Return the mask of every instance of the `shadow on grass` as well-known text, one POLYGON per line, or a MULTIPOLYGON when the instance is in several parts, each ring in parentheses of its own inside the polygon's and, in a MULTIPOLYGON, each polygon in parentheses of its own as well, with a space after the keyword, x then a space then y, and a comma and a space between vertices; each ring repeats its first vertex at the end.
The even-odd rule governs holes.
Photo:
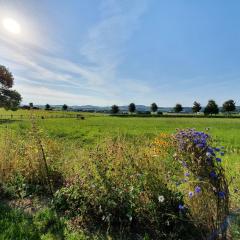
POLYGON ((42 237, 48 236, 52 236, 55 238, 43 238, 46 239, 63 239, 63 227, 56 215, 49 209, 45 209, 41 211, 34 216, 25 213, 21 210, 12 208, 5 203, 0 203, 0 239, 9 239, 20 240, 24 239, 33 240, 38 240, 43 239, 42 237))
POLYGON ((0 124, 11 124, 17 122, 21 122, 21 120, 17 120, 5 119, 0 119, 0 124))

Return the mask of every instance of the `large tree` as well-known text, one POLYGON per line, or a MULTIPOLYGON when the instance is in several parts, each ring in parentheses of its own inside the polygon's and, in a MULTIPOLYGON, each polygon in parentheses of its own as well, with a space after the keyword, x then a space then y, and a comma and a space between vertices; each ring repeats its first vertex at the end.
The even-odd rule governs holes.
POLYGON ((0 65, 0 107, 4 107, 5 109, 10 110, 8 109, 14 110, 18 109, 22 99, 20 94, 15 90, 12 90, 12 89, 14 82, 14 78, 11 72, 4 66, 0 65))
POLYGON ((132 113, 136 111, 136 105, 134 103, 130 103, 128 107, 129 112, 132 113))
POLYGON ((111 111, 113 114, 117 114, 119 111, 119 107, 116 105, 112 105, 111 107, 111 111))
POLYGON ((179 104, 176 104, 174 108, 174 112, 179 113, 183 110, 183 109, 182 105, 178 103, 179 104))
POLYGON ((219 109, 218 106, 214 100, 209 100, 207 105, 204 110, 204 114, 208 115, 209 114, 217 114, 219 113, 219 109))
POLYGON ((199 103, 195 101, 193 104, 192 110, 194 114, 195 113, 200 112, 201 108, 202 108, 200 103, 199 103))
POLYGON ((51 110, 51 106, 48 104, 45 105, 45 110, 51 110))
POLYGON ((63 112, 64 111, 67 111, 68 109, 68 107, 65 103, 62 107, 63 112))
POLYGON ((157 104, 156 103, 152 103, 150 107, 151 111, 153 112, 157 112, 158 108, 157 104))
POLYGON ((223 111, 228 113, 231 112, 235 111, 236 110, 236 106, 234 100, 229 100, 224 102, 222 108, 223 106, 223 111))

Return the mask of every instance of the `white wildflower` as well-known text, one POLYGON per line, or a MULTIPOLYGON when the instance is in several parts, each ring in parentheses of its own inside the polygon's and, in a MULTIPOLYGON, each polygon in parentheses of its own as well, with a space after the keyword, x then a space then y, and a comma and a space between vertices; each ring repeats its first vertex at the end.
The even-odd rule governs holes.
POLYGON ((163 203, 165 199, 164 196, 163 197, 162 195, 158 197, 158 201, 161 203, 163 203))

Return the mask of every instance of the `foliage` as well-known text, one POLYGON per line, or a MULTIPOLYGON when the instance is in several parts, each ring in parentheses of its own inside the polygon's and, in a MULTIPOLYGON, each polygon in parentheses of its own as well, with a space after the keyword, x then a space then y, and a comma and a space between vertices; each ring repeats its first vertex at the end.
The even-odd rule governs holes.
POLYGON ((236 106, 234 100, 229 100, 225 102, 224 101, 222 108, 223 106, 223 111, 226 112, 232 112, 236 110, 236 106))
POLYGON ((214 100, 209 100, 207 105, 204 110, 204 114, 208 115, 209 114, 217 114, 219 113, 219 109, 218 106, 214 100))
POLYGON ((51 106, 48 104, 45 105, 45 110, 51 110, 51 106))
POLYGON ((112 105, 111 110, 111 111, 113 114, 117 114, 119 111, 119 107, 116 105, 112 105))
POLYGON ((0 65, 0 107, 3 107, 8 110, 8 109, 15 110, 18 108, 22 99, 20 94, 15 90, 10 89, 13 87, 14 79, 12 73, 4 66, 0 65))
POLYGON ((64 111, 67 111, 68 109, 68 107, 65 103, 62 107, 63 112, 64 111))
POLYGON ((148 234, 153 239, 162 238, 166 235, 175 240, 178 236, 185 235, 187 240, 196 229, 191 223, 186 223, 185 214, 180 215, 178 206, 182 201, 181 194, 172 191, 166 187, 164 168, 161 163, 161 158, 157 159, 147 152, 140 151, 140 149, 135 149, 122 141, 117 140, 112 142, 108 142, 106 146, 100 148, 96 151, 92 151, 87 159, 87 164, 81 160, 80 171, 74 176, 67 180, 65 187, 56 192, 54 201, 56 208, 62 211, 73 220, 73 225, 84 227, 90 223, 112 234, 117 233, 123 233, 125 237, 148 234))
POLYGON ((195 101, 193 104, 192 110, 194 114, 195 113, 200 112, 201 108, 202 108, 200 103, 199 103, 195 101))
POLYGON ((132 113, 136 111, 136 105, 134 103, 130 103, 128 107, 129 112, 132 113))
MULTIPOLYGON (((47 119, 37 122, 48 134, 38 131, 45 151, 50 172, 50 178, 54 188, 55 194, 54 203, 58 210, 62 211, 65 220, 69 225, 68 229, 64 229, 65 239, 131 239, 138 234, 147 239, 155 239, 159 237, 163 239, 191 239, 191 235, 196 235, 195 230, 198 225, 197 232, 208 233, 210 229, 201 223, 202 219, 210 217, 213 212, 209 196, 214 193, 206 194, 206 186, 199 179, 195 179, 195 175, 185 176, 186 168, 181 165, 180 161, 174 161, 172 157, 176 146, 170 135, 175 129, 176 125, 183 127, 194 126, 203 130, 207 127, 227 148, 228 152, 224 157, 222 164, 227 174, 228 180, 232 182, 229 189, 231 193, 231 207, 235 209, 239 206, 240 201, 237 189, 239 185, 239 166, 238 162, 239 119, 190 119, 184 118, 160 119, 126 119, 88 115, 86 122, 73 119, 47 119), (155 138, 157 130, 162 129, 169 134, 161 134, 155 138), (140 226, 142 231, 136 230, 133 226, 140 226), (205 201, 208 204, 210 211, 206 211, 205 201), (190 199, 189 192, 193 192, 194 196, 190 199), (119 136, 119 132, 125 136, 119 136)), ((12 122, 6 129, 5 124, 0 125, 0 193, 2 197, 10 196, 23 199, 40 193, 49 196, 45 173, 41 161, 41 153, 32 130, 26 120, 21 122, 12 122)), ((33 219, 34 229, 39 232, 42 228, 38 225, 48 226, 48 209, 43 218, 33 219)), ((40 233, 42 239, 58 239, 51 227, 40 233)), ((207 146, 215 146, 215 141, 209 137, 207 146)), ((237 225, 234 225, 233 233, 236 237, 238 233, 237 225)), ((51 114, 51 112, 42 112, 37 114, 51 114)), ((219 155, 223 151, 213 151, 219 155)), ((190 155, 194 158, 195 150, 190 155)), ((7 221, 6 214, 2 217, 7 221)), ((188 157, 187 152, 183 159, 188 157)), ((60 228, 59 233, 63 232, 60 228)), ((200 235, 197 239, 201 239, 200 235)))
MULTIPOLYGON (((2 137, 0 144, 0 177, 1 175, 0 183, 5 190, 5 194, 11 197, 18 197, 22 198, 30 195, 33 193, 49 193, 49 189, 47 185, 47 179, 46 170, 42 158, 42 153, 34 134, 32 131, 28 131, 27 138, 26 135, 21 136, 17 136, 11 131, 7 130, 2 137)), ((57 169, 57 166, 61 152, 60 146, 56 142, 42 135, 44 139, 44 149, 46 152, 48 163, 50 167, 48 173, 51 179, 51 184, 55 187, 61 186, 63 180, 61 174, 57 169)))
POLYGON ((59 221, 59 217, 57 216, 56 212, 49 208, 43 208, 35 214, 33 221, 34 225, 35 225, 37 230, 42 234, 50 234, 59 235, 59 238, 64 235, 63 234, 62 230, 63 228, 63 224, 59 221))
POLYGON ((181 104, 176 104, 174 108, 174 112, 178 113, 182 111, 183 109, 183 108, 181 104))
POLYGON ((27 218, 20 210, 12 210, 8 207, 3 205, 0 205, 0 239, 12 239, 19 240, 23 239, 36 240, 40 240, 40 238, 37 232, 34 227, 31 223, 31 219, 27 218))
POLYGON ((152 113, 153 112, 157 112, 158 108, 158 107, 156 103, 152 103, 150 108, 151 108, 152 113))

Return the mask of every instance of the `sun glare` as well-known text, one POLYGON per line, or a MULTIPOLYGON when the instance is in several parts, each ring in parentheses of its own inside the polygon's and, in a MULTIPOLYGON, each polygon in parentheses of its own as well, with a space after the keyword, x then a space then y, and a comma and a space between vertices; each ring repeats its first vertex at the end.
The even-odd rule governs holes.
POLYGON ((19 34, 21 32, 21 28, 19 23, 15 20, 11 18, 4 18, 2 22, 5 29, 9 32, 15 34, 19 34))

